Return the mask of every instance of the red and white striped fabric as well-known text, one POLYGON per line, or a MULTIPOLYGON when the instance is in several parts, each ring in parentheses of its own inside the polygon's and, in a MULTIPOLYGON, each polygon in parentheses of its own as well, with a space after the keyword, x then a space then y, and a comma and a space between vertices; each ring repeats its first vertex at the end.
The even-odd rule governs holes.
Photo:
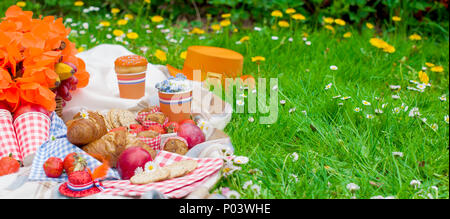
POLYGON ((20 115, 14 122, 14 126, 17 136, 22 158, 25 159, 29 155, 35 153, 40 146, 46 141, 48 140, 49 136, 50 122, 51 124, 50 118, 46 115, 42 113, 36 112, 31 112, 20 115))
POLYGON ((162 167, 171 163, 183 160, 190 159, 196 160, 198 163, 198 167, 193 171, 185 176, 168 180, 142 185, 137 185, 131 184, 129 180, 103 181, 103 185, 106 189, 102 193, 106 194, 128 196, 139 196, 148 191, 152 190, 156 190, 166 195, 170 198, 181 198, 192 192, 195 188, 206 180, 207 177, 213 175, 221 169, 223 165, 223 160, 219 158, 191 158, 161 150, 156 157, 154 162, 158 163, 162 167))
POLYGON ((148 145, 154 150, 161 150, 161 135, 156 136, 158 137, 153 138, 139 137, 139 139, 148 145))
POLYGON ((22 160, 18 142, 17 141, 17 137, 14 129, 13 122, 13 118, 10 112, 6 110, 1 109, 0 112, 0 158, 5 156, 9 156, 11 153, 13 158, 18 160, 22 160))

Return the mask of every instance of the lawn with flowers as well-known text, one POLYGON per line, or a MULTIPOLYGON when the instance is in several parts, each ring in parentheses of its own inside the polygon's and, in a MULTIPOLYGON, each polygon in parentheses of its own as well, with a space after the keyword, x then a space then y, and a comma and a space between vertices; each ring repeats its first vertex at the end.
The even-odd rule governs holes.
MULTIPOLYGON (((65 24, 72 29, 70 39, 82 51, 104 43, 122 45, 137 54, 147 57, 150 62, 156 64, 171 64, 181 69, 185 57, 187 47, 193 45, 207 45, 228 48, 243 54, 245 58, 244 73, 263 78, 278 78, 278 86, 267 88, 278 91, 278 118, 275 124, 265 125, 259 123, 260 113, 235 113, 225 131, 231 138, 237 154, 247 156, 238 164, 229 164, 220 183, 215 188, 218 193, 226 192, 242 198, 449 198, 449 55, 448 20, 437 23, 438 27, 429 32, 425 25, 409 25, 406 21, 413 16, 406 11, 395 10, 383 24, 368 19, 356 25, 343 18, 328 16, 312 17, 300 12, 299 8, 281 8, 269 12, 266 18, 248 24, 235 14, 224 11, 216 16, 207 15, 199 21, 175 20, 166 12, 148 9, 158 7, 149 1, 142 1, 140 10, 134 13, 118 4, 113 7, 102 7, 79 1, 71 1, 75 11, 63 15, 65 24)), ((46 15, 36 3, 20 2, 7 0, 0 4, 1 15, 11 4, 17 4, 27 10, 46 15)), ((246 95, 235 97, 234 105, 247 105, 246 95)))

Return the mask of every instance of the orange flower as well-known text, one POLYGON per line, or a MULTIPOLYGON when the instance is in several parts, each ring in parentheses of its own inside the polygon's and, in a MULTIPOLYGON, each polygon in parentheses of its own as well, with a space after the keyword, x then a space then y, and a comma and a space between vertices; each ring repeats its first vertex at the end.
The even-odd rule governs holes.
POLYGON ((75 44, 69 41, 67 37, 71 29, 64 26, 62 17, 57 19, 52 16, 41 17, 37 19, 32 19, 33 13, 30 11, 24 11, 19 7, 13 4, 5 13, 5 17, 0 20, 0 101, 6 101, 8 105, 12 107, 12 112, 21 104, 25 102, 37 104, 42 106, 48 110, 52 111, 56 108, 55 93, 49 89, 56 87, 56 82, 60 80, 58 75, 54 70, 55 63, 64 62, 70 62, 76 66, 77 71, 74 75, 79 81, 77 87, 80 88, 87 86, 89 79, 89 74, 85 68, 85 63, 80 59, 76 57, 77 51, 75 44), (20 67, 17 63, 21 63, 20 67))

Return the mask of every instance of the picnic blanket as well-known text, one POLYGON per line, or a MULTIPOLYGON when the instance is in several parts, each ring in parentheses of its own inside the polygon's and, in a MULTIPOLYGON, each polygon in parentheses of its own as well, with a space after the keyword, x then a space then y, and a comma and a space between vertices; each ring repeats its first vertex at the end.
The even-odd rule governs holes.
MULTIPOLYGON (((167 79, 168 73, 166 67, 149 64, 146 79, 146 96, 138 100, 123 99, 119 97, 119 92, 113 64, 115 59, 120 56, 133 54, 122 46, 103 44, 77 55, 85 61, 87 70, 91 75, 89 86, 74 93, 72 101, 68 102, 63 111, 62 119, 53 114, 51 120, 49 140, 37 149, 32 166, 22 167, 18 173, 0 177, 0 198, 63 198, 56 190, 66 176, 59 179, 50 179, 45 177, 38 171, 49 155, 61 156, 65 152, 82 150, 76 147, 65 147, 67 151, 60 151, 56 145, 69 144, 65 137, 64 122, 82 109, 97 110, 101 111, 116 108, 127 109, 136 112, 145 107, 159 104, 157 94, 154 85, 158 82, 167 79)), ((182 186, 176 185, 164 190, 152 184, 149 188, 132 188, 120 181, 105 181, 105 187, 110 188, 103 192, 87 198, 119 198, 136 197, 153 198, 157 197, 172 198, 180 198, 186 196, 197 188, 211 188, 220 178, 220 174, 217 168, 220 164, 220 151, 225 148, 234 150, 228 137, 221 132, 231 119, 232 107, 228 104, 224 103, 222 108, 218 112, 216 107, 212 107, 211 104, 218 101, 218 97, 200 86, 202 90, 202 98, 193 100, 192 107, 196 117, 197 115, 204 125, 210 127, 207 137, 207 141, 191 149, 186 156, 169 156, 173 159, 162 159, 168 156, 166 152, 159 153, 156 159, 165 164, 169 164, 175 160, 190 159, 198 159, 200 165, 215 166, 205 172, 203 167, 199 173, 193 172, 182 186)), ((110 169, 107 180, 118 179, 117 171, 110 169)), ((89 165, 94 167, 100 164, 93 158, 89 161, 89 165)))

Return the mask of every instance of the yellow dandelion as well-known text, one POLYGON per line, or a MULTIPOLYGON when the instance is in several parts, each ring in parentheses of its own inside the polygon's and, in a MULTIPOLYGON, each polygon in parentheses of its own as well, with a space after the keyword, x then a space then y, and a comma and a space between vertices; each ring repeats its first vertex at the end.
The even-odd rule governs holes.
POLYGON ((293 18, 291 19, 298 20, 304 20, 307 18, 305 16, 299 13, 297 13, 291 16, 293 18))
POLYGON ((164 19, 164 18, 158 15, 154 16, 151 18, 151 20, 154 24, 155 23, 159 23, 163 21, 164 19))
POLYGON ((117 29, 113 31, 113 35, 117 37, 124 35, 124 32, 121 30, 117 29))
POLYGON ((413 34, 409 36, 410 41, 411 40, 418 41, 422 39, 420 35, 416 34, 413 34))
POLYGON ((219 31, 221 28, 220 24, 213 24, 212 26, 211 24, 211 29, 215 31, 219 31))
POLYGON ((224 18, 230 18, 231 16, 231 14, 229 13, 225 13, 227 14, 222 14, 221 17, 224 18))
POLYGON ((238 31, 237 27, 236 29, 235 27, 233 30, 234 33, 237 33, 238 31))
POLYGON ((278 22, 278 25, 281 27, 286 28, 290 26, 288 22, 284 20, 282 20, 278 22))
POLYGON ((389 45, 384 48, 383 49, 384 52, 390 53, 394 53, 396 50, 394 49, 396 48, 391 45, 389 45))
POLYGON ((120 12, 120 9, 118 8, 112 8, 111 11, 112 14, 115 15, 120 12))
POLYGON ((342 36, 345 38, 349 38, 353 35, 352 34, 351 32, 347 32, 342 36))
POLYGON ((325 25, 324 27, 329 30, 333 32, 331 33, 335 33, 335 30, 333 26, 329 25, 325 25))
POLYGON ((371 38, 369 41, 369 42, 371 45, 376 47, 382 49, 386 48, 389 44, 388 44, 384 41, 378 38, 371 38))
POLYGON ((122 25, 126 25, 128 22, 129 21, 125 19, 121 19, 117 21, 117 25, 122 26, 122 25))
POLYGON ((83 6, 84 4, 84 2, 82 1, 75 1, 74 4, 74 6, 79 7, 83 6))
POLYGON ((395 16, 393 16, 392 19, 394 22, 398 22, 401 21, 401 17, 395 16))
POLYGON ((345 26, 346 24, 346 22, 344 20, 340 19, 335 19, 334 22, 339 25, 341 26, 345 26))
POLYGON ((110 22, 108 21, 101 21, 100 24, 100 26, 106 27, 110 26, 110 22))
POLYGON ((180 58, 182 59, 186 59, 187 55, 187 51, 184 51, 180 53, 180 58))
POLYGON ((145 3, 150 4, 151 4, 151 0, 144 0, 145 3))
POLYGON ((366 23, 366 27, 369 29, 373 29, 374 27, 375 26, 371 23, 366 23))
POLYGON ((166 61, 167 61, 166 53, 163 51, 159 49, 157 49, 154 55, 155 55, 155 57, 161 61, 165 62, 166 61))
POLYGON ((434 72, 443 72, 444 70, 442 66, 435 66, 431 68, 431 71, 434 72))
POLYGON ((256 56, 251 58, 252 62, 258 62, 258 63, 262 61, 265 61, 266 60, 265 57, 260 56, 256 56))
POLYGON ((123 17, 125 17, 125 19, 130 20, 134 19, 134 15, 132 14, 127 14, 123 17))
POLYGON ((200 35, 205 33, 206 32, 202 29, 195 27, 191 30, 191 32, 189 33, 194 34, 199 34, 200 35))
POLYGON ((243 42, 250 40, 250 37, 249 36, 245 36, 243 37, 238 41, 243 42))
POLYGON ((285 13, 288 14, 293 14, 297 11, 296 10, 292 8, 289 8, 285 10, 285 13))
POLYGON ((309 37, 309 34, 305 32, 303 32, 302 35, 304 37, 309 37))
POLYGON ((431 67, 429 68, 436 66, 432 63, 427 62, 424 64, 428 67, 431 67))
POLYGON ((427 84, 429 83, 429 79, 428 75, 424 72, 423 71, 419 71, 418 73, 419 79, 422 83, 427 84))
POLYGON ((136 39, 140 36, 138 34, 134 32, 129 32, 131 33, 127 33, 126 37, 127 35, 127 38, 132 39, 136 39))
POLYGON ((272 12, 271 15, 273 17, 282 17, 283 15, 283 13, 281 11, 277 10, 276 10, 272 12))
POLYGON ((231 26, 231 21, 228 19, 224 19, 226 20, 222 20, 220 23, 220 26, 225 27, 229 26, 230 24, 231 26))
POLYGON ((17 6, 22 8, 26 6, 26 2, 22 1, 20 1, 16 3, 17 6))
POLYGON ((325 17, 324 16, 323 21, 328 24, 333 24, 335 20, 333 18, 329 17, 325 17))

